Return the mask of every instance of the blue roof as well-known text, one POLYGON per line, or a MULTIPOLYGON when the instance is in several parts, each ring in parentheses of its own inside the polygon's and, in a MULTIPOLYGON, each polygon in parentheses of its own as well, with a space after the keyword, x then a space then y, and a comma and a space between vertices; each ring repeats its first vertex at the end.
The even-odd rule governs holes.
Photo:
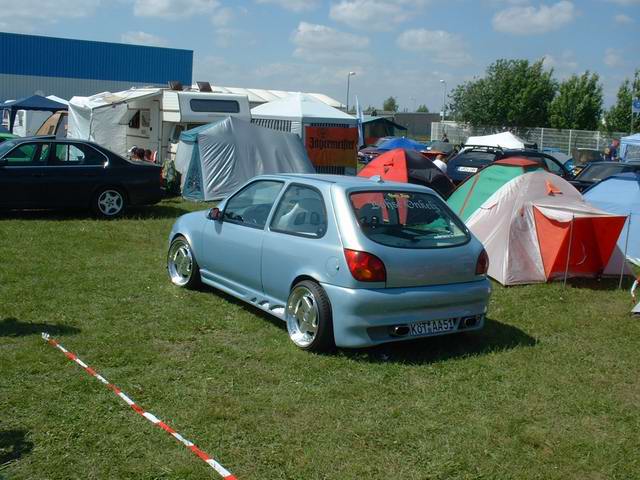
POLYGON ((391 150, 399 148, 411 150, 418 150, 416 151, 426 150, 427 146, 426 145, 404 137, 390 139, 383 143, 378 147, 378 150, 391 150))
POLYGON ((0 32, 0 73, 4 74, 121 81, 155 84, 165 84, 171 80, 176 80, 190 86, 192 82, 193 51, 187 50, 68 39, 0 32))
POLYGON ((39 95, 32 95, 32 96, 17 100, 7 102, 0 105, 0 109, 25 110, 39 110, 50 111, 67 110, 68 108, 67 104, 60 103, 39 95))

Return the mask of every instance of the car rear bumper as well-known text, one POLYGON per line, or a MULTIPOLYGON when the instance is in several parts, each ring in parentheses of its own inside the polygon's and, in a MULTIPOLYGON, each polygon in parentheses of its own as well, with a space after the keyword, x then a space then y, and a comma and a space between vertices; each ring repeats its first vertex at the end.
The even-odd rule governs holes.
POLYGON ((405 327, 413 323, 435 320, 455 319, 455 327, 448 331, 423 335, 430 336, 482 329, 491 291, 491 285, 488 279, 468 283, 407 288, 372 289, 356 289, 340 287, 328 284, 322 284, 329 297, 332 306, 335 342, 337 346, 351 348, 365 347, 393 341, 415 339, 416 336, 394 334, 394 327, 405 327), (468 328, 464 328, 465 319, 475 318, 473 325, 468 328))

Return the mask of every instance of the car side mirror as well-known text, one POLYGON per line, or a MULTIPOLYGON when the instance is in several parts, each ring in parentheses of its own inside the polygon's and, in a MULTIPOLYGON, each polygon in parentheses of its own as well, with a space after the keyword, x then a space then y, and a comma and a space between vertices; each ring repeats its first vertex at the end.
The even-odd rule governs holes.
POLYGON ((208 212, 207 218, 211 220, 217 221, 221 221, 222 219, 222 212, 219 208, 215 207, 208 212))

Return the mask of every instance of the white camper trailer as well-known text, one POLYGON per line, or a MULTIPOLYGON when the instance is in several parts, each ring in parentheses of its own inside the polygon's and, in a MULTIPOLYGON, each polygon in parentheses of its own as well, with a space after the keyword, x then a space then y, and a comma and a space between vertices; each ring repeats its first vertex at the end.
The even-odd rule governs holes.
POLYGON ((93 141, 123 156, 134 146, 154 151, 158 162, 171 157, 182 131, 229 116, 251 121, 248 98, 242 95, 184 91, 156 88, 143 88, 114 93, 106 92, 89 97, 73 97, 69 103, 68 137, 93 141))

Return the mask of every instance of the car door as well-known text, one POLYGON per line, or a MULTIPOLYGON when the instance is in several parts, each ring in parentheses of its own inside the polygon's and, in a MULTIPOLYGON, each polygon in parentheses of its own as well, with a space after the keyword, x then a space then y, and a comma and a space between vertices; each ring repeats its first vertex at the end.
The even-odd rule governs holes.
MULTIPOLYGON (((285 304, 289 295, 292 281, 301 274, 309 275, 319 281, 327 276, 327 266, 336 255, 336 250, 341 248, 335 227, 329 225, 326 205, 322 193, 314 187, 295 183, 289 185, 279 200, 263 242, 262 267, 262 283, 265 296, 285 304)), ((335 274, 336 270, 330 269, 328 275, 335 274)))
POLYGON ((102 181, 106 171, 105 167, 108 160, 106 156, 92 147, 81 143, 67 142, 52 142, 52 149, 46 174, 47 185, 46 196, 50 206, 60 207, 73 206, 83 207, 88 205, 95 190, 102 181))
POLYGON ((542 158, 547 168, 550 172, 562 177, 566 179, 573 179, 572 175, 563 167, 563 165, 554 158, 544 155, 542 158))
POLYGON ((283 186, 283 182, 271 180, 258 180, 251 183, 228 199, 224 207, 222 221, 208 221, 205 225, 197 260, 200 264, 202 276, 233 291, 242 296, 259 293, 262 291, 260 271, 264 230, 276 199, 283 186))
POLYGON ((30 142, 19 144, 4 155, 0 162, 0 206, 8 208, 34 208, 46 206, 45 197, 45 174, 50 145, 46 142, 30 142))

